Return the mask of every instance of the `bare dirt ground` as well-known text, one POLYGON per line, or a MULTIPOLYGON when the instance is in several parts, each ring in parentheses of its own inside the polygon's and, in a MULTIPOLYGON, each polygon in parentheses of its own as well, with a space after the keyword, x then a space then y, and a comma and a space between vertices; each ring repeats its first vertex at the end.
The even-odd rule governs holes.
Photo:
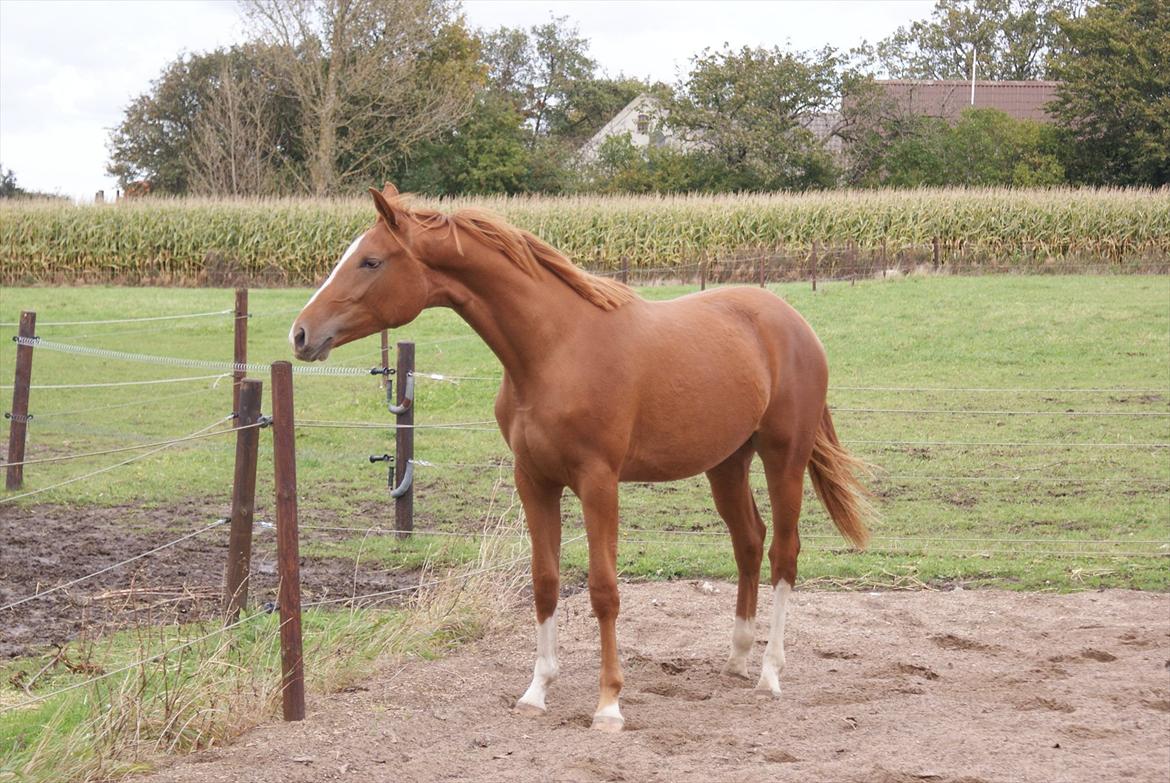
MULTIPOLYGON (((38 652, 50 645, 87 637, 94 638, 119 628, 212 619, 220 613, 229 528, 225 525, 166 550, 5 611, 0 636, 0 659, 38 652)), ((43 505, 30 508, 0 506, 0 606, 96 572, 214 522, 223 504, 191 502, 159 509, 123 507, 73 509, 67 506, 43 505)), ((380 591, 417 583, 417 574, 370 568, 356 569, 349 559, 301 557, 303 600, 380 591)), ((250 601, 254 606, 274 601, 278 581, 273 530, 257 527, 254 539, 250 601)))
MULTIPOLYGON (((363 686, 337 695, 310 694, 308 719, 300 724, 272 723, 253 730, 230 746, 196 754, 141 780, 150 783, 292 783, 316 781, 861 781, 869 783, 1166 781, 1170 772, 1170 595, 1117 591, 1054 595, 983 591, 844 593, 797 591, 791 604, 783 699, 757 696, 750 683, 720 674, 731 630, 735 588, 721 583, 713 594, 679 582, 624 585, 619 631, 626 682, 623 700, 627 731, 609 736, 588 729, 596 697, 597 640, 586 594, 572 595, 561 603, 560 680, 552 687, 548 715, 535 719, 513 714, 510 707, 529 682, 534 644, 526 607, 517 607, 517 622, 439 661, 391 661, 363 686)), ((752 666, 759 667, 762 643, 757 643, 752 666)), ((761 617, 770 603, 762 596, 761 617)))

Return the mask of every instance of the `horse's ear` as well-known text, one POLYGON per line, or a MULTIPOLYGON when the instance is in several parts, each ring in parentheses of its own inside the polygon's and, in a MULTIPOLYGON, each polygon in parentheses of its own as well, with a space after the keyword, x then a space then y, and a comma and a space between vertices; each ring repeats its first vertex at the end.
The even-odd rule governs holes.
MULTIPOLYGON (((375 206, 380 216, 390 228, 397 228, 397 220, 394 207, 392 206, 388 197, 376 189, 372 187, 368 189, 375 203, 375 206)), ((387 187, 393 188, 392 184, 387 187)))
POLYGON ((395 185, 391 182, 387 181, 384 185, 382 193, 388 200, 398 196, 399 192, 395 185))

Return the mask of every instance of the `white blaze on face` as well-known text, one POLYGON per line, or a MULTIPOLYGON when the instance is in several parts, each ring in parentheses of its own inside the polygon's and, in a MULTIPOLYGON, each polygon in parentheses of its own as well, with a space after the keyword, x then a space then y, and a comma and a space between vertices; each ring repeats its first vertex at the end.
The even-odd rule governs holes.
POLYGON ((306 307, 314 301, 335 278, 339 270, 349 258, 353 255, 364 236, 364 233, 353 240, 343 255, 337 263, 326 280, 319 289, 315 292, 306 305, 306 307))
POLYGON ((543 712, 546 708, 545 700, 548 686, 558 675, 559 669, 556 657, 557 641, 556 612, 537 626, 537 653, 532 682, 523 696, 519 699, 518 706, 527 706, 543 712))
MULTIPOLYGON (((330 274, 325 281, 311 297, 302 310, 302 311, 314 302, 327 287, 332 283, 340 269, 356 250, 364 236, 364 232, 354 239, 340 259, 335 265, 330 274)), ((294 332, 296 325, 295 319, 293 326, 290 330, 289 339, 290 343, 295 345, 294 332)))
POLYGON ((774 587, 771 624, 767 645, 765 649, 762 671, 756 689, 770 691, 774 697, 780 697, 779 675, 785 665, 785 657, 783 640, 786 616, 786 605, 793 588, 786 581, 782 580, 774 587))

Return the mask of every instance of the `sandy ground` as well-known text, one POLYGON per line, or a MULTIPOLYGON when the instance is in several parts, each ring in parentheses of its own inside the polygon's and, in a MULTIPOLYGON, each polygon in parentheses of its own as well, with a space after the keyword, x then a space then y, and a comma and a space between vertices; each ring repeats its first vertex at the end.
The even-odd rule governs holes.
MULTIPOLYGON (((510 708, 529 681, 534 643, 526 623, 468 645, 444 660, 390 662, 363 686, 335 695, 310 694, 308 720, 296 725, 273 723, 255 729, 230 746, 189 756, 141 781, 150 783, 364 781, 863 781, 870 783, 1009 781, 1013 782, 1166 781, 1170 778, 1170 595, 1117 591, 1048 595, 982 591, 883 593, 796 592, 791 605, 783 699, 757 696, 750 683, 720 674, 732 625, 734 587, 718 583, 718 593, 705 593, 689 582, 624 585, 619 635, 627 684, 622 698, 627 731, 609 736, 588 728, 596 697, 597 640, 586 594, 576 594, 561 603, 561 677, 550 693, 548 715, 535 719, 513 714, 510 708)), ((751 665, 758 671, 763 642, 757 642, 751 665)))

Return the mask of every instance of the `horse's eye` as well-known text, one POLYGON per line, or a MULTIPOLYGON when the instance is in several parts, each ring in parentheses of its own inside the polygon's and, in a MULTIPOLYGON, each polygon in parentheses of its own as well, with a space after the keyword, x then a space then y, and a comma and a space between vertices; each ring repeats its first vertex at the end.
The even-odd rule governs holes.
POLYGON ((378 259, 377 258, 364 258, 359 264, 359 268, 368 269, 375 269, 381 266, 382 262, 378 259))

